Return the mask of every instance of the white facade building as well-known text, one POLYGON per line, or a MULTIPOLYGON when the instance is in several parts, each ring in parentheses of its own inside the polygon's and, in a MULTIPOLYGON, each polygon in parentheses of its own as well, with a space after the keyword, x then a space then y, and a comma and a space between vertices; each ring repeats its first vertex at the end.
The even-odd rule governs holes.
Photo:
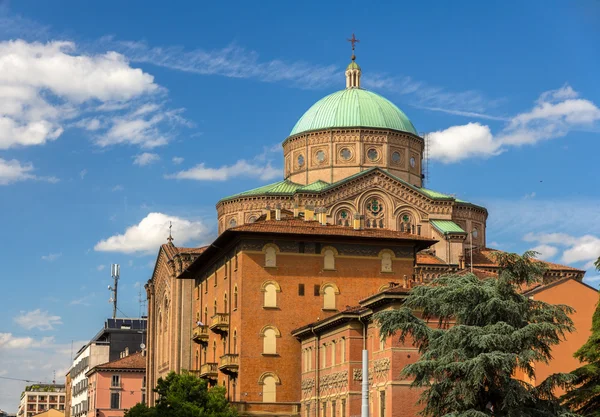
POLYGON ((88 379, 85 373, 97 365, 109 362, 109 353, 110 347, 109 343, 96 341, 90 343, 80 350, 74 360, 70 371, 72 392, 71 399, 71 411, 70 415, 73 417, 86 417, 88 413, 88 379))

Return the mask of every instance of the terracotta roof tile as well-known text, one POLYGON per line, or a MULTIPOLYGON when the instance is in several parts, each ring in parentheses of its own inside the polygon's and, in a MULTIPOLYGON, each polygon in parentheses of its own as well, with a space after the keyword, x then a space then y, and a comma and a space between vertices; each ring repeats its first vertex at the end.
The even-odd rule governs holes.
MULTIPOLYGON (((493 257, 493 254, 497 252, 503 252, 495 249, 487 248, 483 248, 473 252, 473 267, 496 267, 498 266, 493 257)), ((572 271, 583 272, 583 271, 573 267, 539 260, 534 260, 537 262, 544 262, 547 266, 549 270, 559 270, 572 271)))
POLYGON ((279 234, 292 234, 307 235, 330 236, 343 236, 373 238, 381 238, 405 240, 416 240, 434 242, 435 240, 425 237, 402 232, 385 229, 366 229, 356 230, 352 227, 332 225, 322 225, 316 221, 307 221, 296 218, 290 219, 260 221, 235 227, 228 230, 240 232, 255 232, 279 234))
POLYGON ((98 365, 95 368, 100 370, 105 369, 146 369, 146 358, 140 353, 142 352, 138 352, 127 356, 110 362, 98 365))
POLYGON ((446 264, 443 260, 434 255, 425 253, 418 253, 416 259, 417 264, 442 264, 442 265, 446 264))
POLYGON ((170 261, 177 255, 180 254, 201 254, 208 246, 201 247, 197 248, 191 248, 177 247, 172 244, 169 243, 161 245, 161 246, 170 261))

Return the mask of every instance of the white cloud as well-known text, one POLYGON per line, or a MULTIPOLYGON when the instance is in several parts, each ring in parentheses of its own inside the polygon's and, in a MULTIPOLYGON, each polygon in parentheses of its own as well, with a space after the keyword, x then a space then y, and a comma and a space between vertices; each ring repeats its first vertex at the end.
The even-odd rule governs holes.
POLYGON ((143 166, 149 165, 160 160, 160 156, 157 154, 145 152, 146 153, 139 154, 135 156, 134 157, 134 165, 143 166))
POLYGON ((433 132, 429 134, 430 148, 430 156, 432 159, 439 160, 445 163, 451 163, 472 157, 488 157, 497 155, 501 152, 500 148, 501 144, 494 138, 489 127, 476 123, 471 123, 461 126, 454 126, 442 131, 433 132))
POLYGON ((102 264, 100 265, 98 265, 96 269, 98 270, 96 271, 102 271, 104 270, 106 266, 102 264))
POLYGON ((537 257, 540 259, 544 260, 548 260, 553 257, 558 253, 558 248, 557 248, 553 246, 542 244, 529 249, 538 253, 537 257))
POLYGON ((591 101, 579 98, 577 93, 567 84, 563 88, 542 93, 533 109, 510 118, 509 123, 497 134, 493 134, 488 126, 484 126, 477 123, 471 123, 461 126, 454 126, 442 131, 430 133, 430 157, 445 163, 450 163, 473 157, 484 158, 497 155, 512 146, 532 145, 540 141, 552 139, 564 136, 573 129, 592 126, 600 120, 600 109, 591 101))
POLYGON ((193 221, 178 217, 156 212, 149 214, 136 225, 131 226, 122 234, 118 234, 110 237, 97 243, 94 248, 96 251, 130 253, 140 253, 151 254, 156 252, 161 244, 166 243, 166 240, 169 235, 169 226, 172 222, 172 234, 177 245, 181 246, 189 242, 206 238, 207 228, 201 221, 193 221))
POLYGON ((49 253, 51 254, 41 256, 41 259, 47 261, 52 262, 62 256, 62 253, 49 253))
POLYGON ((114 186, 111 190, 114 192, 119 191, 123 191, 124 189, 124 187, 122 185, 118 184, 114 186))
POLYGON ((263 180, 269 180, 282 176, 282 169, 273 168, 270 163, 262 165, 244 160, 240 160, 232 165, 225 165, 218 168, 214 168, 206 167, 204 163, 199 164, 192 168, 169 175, 164 176, 169 179, 184 179, 204 181, 224 181, 229 179, 238 177, 253 178, 257 178, 263 180))
POLYGON ((524 236, 524 240, 531 242, 538 242, 545 246, 552 244, 559 246, 565 247, 561 257, 562 262, 569 263, 587 262, 585 267, 591 267, 593 262, 600 257, 600 238, 589 234, 578 237, 563 233, 529 233, 524 236))
POLYGON ((172 161, 175 165, 178 165, 184 162, 184 158, 182 157, 174 157, 173 156, 172 161))
MULTIPOLYGON (((48 43, 28 42, 21 40, 0 42, 0 125, 0 150, 19 146, 40 145, 57 139, 63 132, 62 122, 75 117, 85 109, 85 105, 101 102, 125 101, 159 90, 152 76, 140 70, 131 67, 123 55, 114 52, 92 55, 77 54, 75 43, 57 41, 48 43)), ((89 121, 87 128, 93 130, 99 122, 89 121)))
POLYGON ((88 170, 87 172, 87 169, 82 169, 84 170, 80 171, 80 178, 83 180, 87 174, 88 170))
POLYGON ((93 292, 92 294, 86 295, 81 297, 77 299, 74 299, 70 301, 69 305, 76 305, 89 306, 91 305, 89 301, 90 299, 95 298, 95 294, 93 292))
POLYGON ((28 312, 22 311, 20 315, 14 318, 14 321, 22 327, 29 330, 33 329, 46 330, 53 330, 55 325, 62 325, 61 316, 51 315, 46 311, 42 311, 41 309, 37 309, 28 312))
POLYGON ((54 177, 41 177, 37 176, 32 173, 34 169, 33 165, 30 163, 23 164, 15 159, 11 160, 7 160, 0 158, 0 185, 8 185, 16 182, 28 180, 39 180, 53 183, 58 182, 58 179, 54 177))

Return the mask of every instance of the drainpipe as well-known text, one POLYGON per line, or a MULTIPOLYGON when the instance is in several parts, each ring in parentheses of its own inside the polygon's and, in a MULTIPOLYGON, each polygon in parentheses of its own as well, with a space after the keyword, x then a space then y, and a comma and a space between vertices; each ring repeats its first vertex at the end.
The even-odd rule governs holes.
POLYGON ((369 417, 369 410, 368 373, 368 351, 366 346, 367 340, 367 326, 359 316, 359 320, 363 325, 363 339, 362 362, 362 388, 361 397, 362 401, 361 412, 361 417, 369 417))

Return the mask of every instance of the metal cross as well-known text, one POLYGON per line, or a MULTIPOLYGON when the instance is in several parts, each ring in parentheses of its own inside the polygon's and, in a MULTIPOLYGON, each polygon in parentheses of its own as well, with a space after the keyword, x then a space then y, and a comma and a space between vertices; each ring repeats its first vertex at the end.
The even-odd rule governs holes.
POLYGON ((352 35, 352 38, 346 40, 349 41, 352 45, 352 51, 356 50, 355 49, 355 44, 359 42, 360 42, 359 39, 356 38, 354 32, 352 35))

